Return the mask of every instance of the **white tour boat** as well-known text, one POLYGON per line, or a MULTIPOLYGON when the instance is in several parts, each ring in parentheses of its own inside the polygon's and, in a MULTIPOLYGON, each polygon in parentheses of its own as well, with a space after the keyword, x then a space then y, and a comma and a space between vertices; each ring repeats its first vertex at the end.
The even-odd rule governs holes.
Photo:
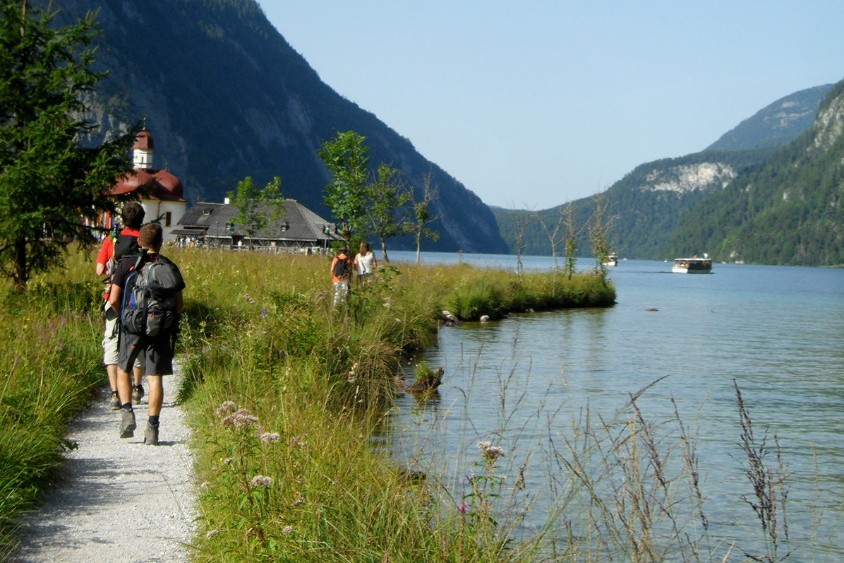
POLYGON ((603 262, 603 266, 614 267, 618 265, 618 258, 616 253, 611 253, 605 258, 603 262))
POLYGON ((711 273, 712 269, 712 260, 705 254, 703 259, 696 256, 692 258, 675 258, 672 270, 673 273, 678 273, 701 274, 711 273))

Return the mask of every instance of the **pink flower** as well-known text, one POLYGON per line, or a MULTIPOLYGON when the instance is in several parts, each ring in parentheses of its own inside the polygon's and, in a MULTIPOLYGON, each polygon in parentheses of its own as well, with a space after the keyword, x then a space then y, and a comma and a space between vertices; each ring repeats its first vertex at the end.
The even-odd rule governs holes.
POLYGON ((464 499, 458 506, 458 509, 461 514, 465 514, 467 513, 469 508, 469 504, 467 500, 464 499))

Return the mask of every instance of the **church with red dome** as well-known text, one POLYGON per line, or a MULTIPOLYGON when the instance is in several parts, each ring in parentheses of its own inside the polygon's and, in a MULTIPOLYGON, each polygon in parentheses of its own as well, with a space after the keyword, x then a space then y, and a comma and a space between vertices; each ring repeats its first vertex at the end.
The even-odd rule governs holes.
MULTIPOLYGON (((118 196, 136 192, 145 211, 145 222, 159 222, 163 228, 164 242, 173 242, 176 238, 173 231, 186 212, 187 205, 181 180, 167 169, 155 169, 153 165, 154 145, 152 134, 145 128, 137 134, 133 149, 133 158, 134 170, 117 181, 110 191, 111 195, 118 196)), ((106 217, 103 226, 110 229, 110 218, 106 217)))

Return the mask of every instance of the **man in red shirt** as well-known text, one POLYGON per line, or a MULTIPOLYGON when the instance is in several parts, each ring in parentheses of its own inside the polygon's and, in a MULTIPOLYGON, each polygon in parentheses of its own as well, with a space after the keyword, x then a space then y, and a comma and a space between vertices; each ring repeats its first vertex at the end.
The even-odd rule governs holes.
MULTIPOLYGON (((122 207, 121 218, 125 227, 114 237, 111 233, 103 241, 96 262, 96 274, 107 278, 106 292, 103 296, 106 319, 104 338, 102 342, 104 353, 104 361, 112 393, 110 403, 112 410, 119 410, 121 406, 117 391, 118 340, 119 330, 119 312, 109 305, 108 295, 111 285, 111 277, 118 263, 123 259, 137 255, 139 249, 137 241, 145 213, 144 209, 138 202, 128 202, 122 207)), ((139 363, 134 368, 134 381, 132 398, 135 403, 139 403, 144 394, 142 384, 143 370, 139 363)))

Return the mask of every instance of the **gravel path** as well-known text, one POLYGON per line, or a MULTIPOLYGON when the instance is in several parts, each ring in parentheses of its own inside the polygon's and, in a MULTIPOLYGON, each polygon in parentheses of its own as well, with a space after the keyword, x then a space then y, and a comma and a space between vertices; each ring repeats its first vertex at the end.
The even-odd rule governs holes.
POLYGON ((135 408, 138 426, 132 439, 119 439, 118 434, 120 411, 111 411, 107 404, 107 389, 103 390, 101 397, 70 426, 68 439, 78 444, 78 448, 67 453, 65 465, 67 480, 45 494, 42 504, 20 528, 21 546, 11 560, 41 562, 93 562, 102 561, 129 562, 188 561, 195 519, 193 459, 188 446, 189 432, 176 399, 181 379, 178 375, 164 377, 165 397, 161 414, 160 441, 157 447, 144 445, 143 436, 147 421, 146 398, 135 408))

